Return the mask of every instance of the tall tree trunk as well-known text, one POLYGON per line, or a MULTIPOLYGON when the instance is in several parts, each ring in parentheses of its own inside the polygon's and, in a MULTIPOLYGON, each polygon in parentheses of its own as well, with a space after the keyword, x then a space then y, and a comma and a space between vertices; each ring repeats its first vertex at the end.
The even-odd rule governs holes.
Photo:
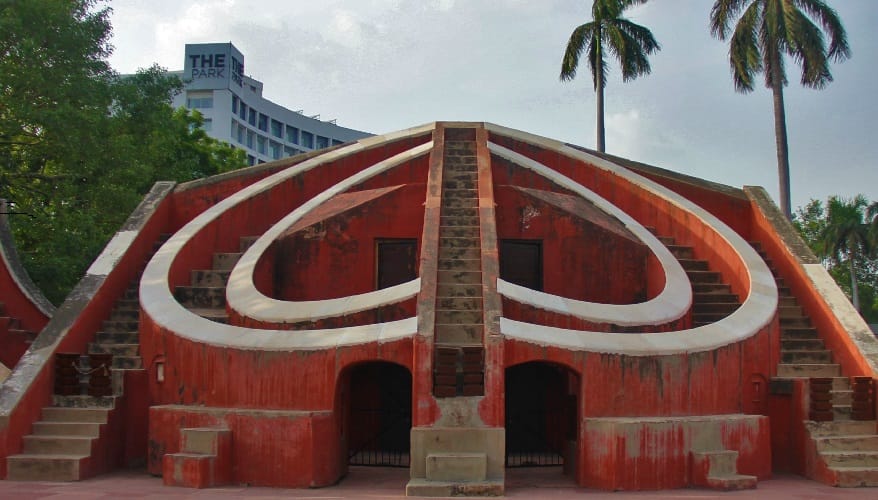
POLYGON ((603 65, 602 42, 602 31, 600 26, 598 26, 597 39, 595 40, 596 48, 596 60, 594 70, 596 72, 595 76, 596 90, 596 149, 600 152, 605 152, 605 138, 604 115, 604 88, 605 84, 603 80, 603 65))
POLYGON ((783 93, 783 80, 779 73, 778 64, 775 65, 772 88, 773 94, 777 159, 779 183, 780 207, 787 218, 792 219, 790 195, 790 176, 787 134, 783 93))
POLYGON ((858 293, 858 285, 856 276, 855 265, 855 260, 852 252, 849 256, 850 271, 851 279, 852 300, 854 308, 859 312, 860 310, 860 305, 858 293))

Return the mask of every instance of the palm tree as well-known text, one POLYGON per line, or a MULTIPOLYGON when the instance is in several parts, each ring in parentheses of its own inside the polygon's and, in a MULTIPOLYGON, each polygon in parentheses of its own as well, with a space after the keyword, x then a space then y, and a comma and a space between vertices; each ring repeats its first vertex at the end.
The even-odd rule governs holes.
POLYGON ((648 0, 594 0, 592 8, 592 21, 577 27, 570 36, 562 62, 560 77, 561 81, 569 81, 575 78, 581 54, 586 52, 593 79, 594 88, 597 94, 597 151, 605 152, 604 103, 604 92, 608 69, 605 53, 608 52, 619 61, 622 71, 623 81, 629 81, 652 71, 647 56, 660 50, 660 46, 648 29, 632 22, 622 16, 623 11, 632 5, 643 4, 648 0))
POLYGON ((861 194, 852 199, 844 199, 834 196, 829 198, 827 205, 826 225, 820 235, 820 243, 824 254, 840 264, 846 256, 848 261, 851 280, 851 288, 853 304, 856 310, 860 310, 856 272, 856 261, 860 258, 871 256, 875 247, 872 243, 869 227, 864 221, 864 212, 867 206, 867 200, 861 194))
POLYGON ((736 91, 747 93, 754 89, 756 74, 764 72, 766 86, 773 92, 775 128, 781 207, 787 217, 791 219, 789 164, 783 88, 787 83, 784 56, 788 55, 802 67, 801 82, 803 86, 821 89, 833 80, 829 67, 829 61, 843 61, 851 55, 845 32, 837 13, 822 0, 715 0, 710 16, 711 34, 723 41, 730 37, 729 59, 736 91), (824 44, 824 30, 829 38, 829 48, 824 44), (732 30, 732 25, 735 18, 739 19, 732 30))

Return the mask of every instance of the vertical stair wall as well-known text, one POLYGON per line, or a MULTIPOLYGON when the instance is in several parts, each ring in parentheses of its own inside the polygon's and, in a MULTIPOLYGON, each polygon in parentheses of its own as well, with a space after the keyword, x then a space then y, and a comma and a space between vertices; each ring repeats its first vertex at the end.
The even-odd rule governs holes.
POLYGON ((865 375, 878 378, 878 341, 868 325, 855 310, 847 297, 838 287, 789 222, 771 200, 764 188, 747 186, 744 190, 752 202, 752 239, 760 242, 795 297, 825 342, 826 348, 832 351, 835 362, 842 366, 842 375, 849 376, 865 375))
MULTIPOLYGON (((0 396, 0 478, 6 478, 6 457, 21 452, 23 436, 30 434, 32 423, 38 419, 43 408, 49 405, 52 398, 54 353, 59 352, 85 352, 104 319, 109 316, 117 298, 123 294, 161 233, 165 232, 171 207, 169 195, 174 186, 172 182, 157 182, 116 234, 35 340, 23 357, 26 361, 18 364, 0 396)), ((145 433, 145 428, 127 430, 134 433, 145 433)), ((141 392, 139 397, 147 397, 146 392, 141 392)))

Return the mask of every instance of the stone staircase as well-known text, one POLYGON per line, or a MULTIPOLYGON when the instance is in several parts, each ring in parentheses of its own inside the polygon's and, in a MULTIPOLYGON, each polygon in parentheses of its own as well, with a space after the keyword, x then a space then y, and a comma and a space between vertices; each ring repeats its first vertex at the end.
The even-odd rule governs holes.
POLYGON ((711 270, 708 261, 694 258, 694 247, 683 245, 678 245, 673 237, 657 235, 654 228, 647 227, 671 252, 680 263, 689 278, 693 290, 692 315, 692 327, 698 327, 716 322, 728 316, 741 305, 737 294, 731 293, 730 285, 722 281, 721 273, 711 270))
MULTIPOLYGON (((24 437, 22 454, 8 456, 8 480, 75 481, 108 471, 118 466, 120 461, 108 456, 110 450, 116 449, 118 437, 107 431, 107 427, 112 425, 111 418, 114 412, 117 398, 123 394, 124 370, 142 370, 143 366, 139 351, 139 280, 146 263, 170 235, 161 235, 144 261, 143 266, 119 299, 88 347, 88 354, 112 354, 111 376, 112 380, 112 395, 100 397, 85 396, 89 375, 80 376, 80 395, 53 396, 53 405, 42 409, 42 418, 33 424, 33 433, 24 437)), ((83 371, 88 370, 87 354, 80 357, 79 367, 83 371)))
POLYGON ((478 177, 475 140, 445 141, 442 183, 442 198, 440 216, 437 294, 435 316, 434 395, 438 397, 479 396, 484 394, 484 357, 483 338, 484 332, 482 294, 481 249, 478 203, 478 177))
POLYGON ((182 305, 194 313, 207 319, 222 323, 228 323, 225 294, 226 286, 231 272, 237 262, 243 254, 256 240, 257 236, 240 237, 239 252, 218 252, 213 254, 212 269, 196 270, 191 270, 190 286, 177 286, 175 290, 175 296, 182 305))
POLYGON ((726 491, 757 488, 757 476, 738 474, 737 469, 738 452, 733 450, 718 450, 714 451, 697 451, 691 453, 691 485, 726 491))
POLYGON ((205 488, 224 485, 231 483, 231 433, 230 429, 204 428, 183 428, 181 432, 181 452, 164 455, 162 464, 163 472, 163 483, 167 486, 175 486, 197 488, 205 488))
POLYGON ((778 307, 780 324, 780 361, 774 382, 800 378, 830 378, 832 382, 830 391, 832 421, 821 422, 808 420, 805 424, 818 466, 811 471, 812 478, 831 485, 845 487, 878 486, 878 431, 875 420, 851 421, 852 405, 852 391, 850 378, 841 376, 841 366, 833 362, 832 352, 827 349, 810 319, 777 272, 776 267, 758 242, 750 243, 764 260, 774 276, 778 287, 779 301, 778 307))

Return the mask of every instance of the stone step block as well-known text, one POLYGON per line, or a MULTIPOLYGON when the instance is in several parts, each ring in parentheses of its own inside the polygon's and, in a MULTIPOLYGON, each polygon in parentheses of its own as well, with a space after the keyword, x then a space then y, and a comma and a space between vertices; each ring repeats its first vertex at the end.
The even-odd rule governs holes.
POLYGON ((450 190, 477 190, 478 186, 476 181, 471 179, 455 179, 443 178, 443 187, 446 191, 446 193, 450 190))
POLYGON ((735 311, 741 305, 736 302, 698 302, 692 304, 692 309, 694 313, 722 313, 727 315, 735 311))
POLYGON ((796 317, 792 317, 780 318, 780 325, 782 329, 787 328, 811 328, 812 326, 810 318, 803 316, 796 317))
POLYGON ((475 271, 481 271, 481 259, 448 259, 440 258, 438 262, 438 270, 475 271))
POLYGON ((89 459, 88 455, 41 455, 20 454, 7 457, 7 479, 15 481, 77 481, 83 478, 81 473, 88 468, 89 459))
POLYGON ((878 435, 872 434, 870 435, 838 436, 827 436, 815 437, 814 440, 818 451, 867 451, 878 452, 878 435))
POLYGON ((819 453, 828 466, 833 467, 839 466, 860 467, 878 467, 878 451, 821 451, 819 453))
POLYGON ((443 248, 480 248, 480 240, 476 237, 444 237, 440 235, 439 241, 440 253, 440 258, 445 256, 441 253, 443 248))
POLYGON ((139 330, 139 320, 132 320, 118 321, 108 320, 102 322, 101 331, 110 332, 135 332, 139 330))
POLYGON ((224 428, 185 428, 181 430, 181 448, 183 452, 213 455, 217 455, 226 452, 231 438, 231 430, 224 428))
POLYGON ((467 482, 482 481, 486 480, 487 464, 487 455, 482 453, 447 452, 449 453, 428 453, 426 459, 426 479, 432 481, 454 481, 467 482))
POLYGON ((113 356, 113 369, 143 369, 142 358, 139 356, 123 356, 113 356))
POLYGON ((232 270, 242 254, 242 252, 227 253, 221 252, 213 254, 212 268, 215 270, 232 270))
POLYGON ((853 436, 859 436, 874 435, 876 431, 876 421, 830 421, 828 422, 807 422, 806 426, 811 436, 816 437, 853 436))
POLYGON ((836 476, 836 482, 835 486, 842 487, 874 487, 878 486, 878 468, 872 467, 839 466, 830 467, 830 471, 834 472, 836 476))
POLYGON ((406 486, 406 496, 411 497, 502 497, 504 494, 504 482, 501 480, 490 480, 474 482, 432 481, 422 478, 411 478, 406 486))
POLYGON ((190 273, 191 285, 198 287, 226 287, 231 270, 192 270, 190 273))
POLYGON ((96 342, 102 344, 135 344, 139 342, 139 332, 98 332, 95 338, 96 342))
POLYGON ((738 301, 737 295, 732 295, 730 285, 723 283, 700 283, 692 282, 692 288, 694 293, 699 294, 711 294, 729 296, 734 296, 735 299, 729 301, 738 301))
POLYGON ((216 456, 181 452, 163 455, 162 470, 163 485, 168 486, 184 487, 201 489, 215 486, 211 478, 216 456))
POLYGON ((795 350, 825 350, 825 345, 823 339, 807 339, 789 338, 781 336, 781 349, 786 351, 795 350))
POLYGON ((694 255, 693 247, 689 246, 672 244, 670 245, 666 245, 671 252, 674 257, 678 259, 693 259, 694 255))
POLYGON ((482 284, 482 272, 477 271, 439 270, 438 273, 437 280, 439 284, 451 283, 452 284, 482 284))
POLYGON ((43 436, 53 436, 57 435, 95 438, 99 437, 101 424, 97 423, 77 422, 60 422, 38 421, 33 423, 33 434, 43 436))
POLYGON ((483 304, 480 297, 438 297, 436 304, 436 309, 467 310, 482 310, 483 304))
MULTIPOLYGON (((96 397, 88 395, 52 395, 52 407, 73 408, 113 409, 117 398, 114 396, 108 396, 96 397)), ((117 378, 116 373, 113 378, 117 378)))
POLYGON ((709 312, 705 313, 692 313, 692 319, 693 323, 697 323, 702 325, 716 322, 728 316, 728 313, 720 312, 719 313, 713 312, 709 312))
POLYGON ((796 340, 821 340, 816 329, 807 327, 791 327, 785 328, 781 327, 780 337, 781 339, 796 340))
POLYGON ((800 363, 807 364, 831 364, 833 360, 831 351, 827 350, 781 350, 781 363, 794 364, 800 363))
POLYGON ((686 273, 692 283, 720 283, 721 279, 721 276, 719 272, 709 271, 687 270, 686 273))
POLYGON ((440 226, 439 232, 440 238, 480 238, 480 226, 440 226))
POLYGON ((42 454, 57 455, 90 455, 92 444, 95 438, 84 436, 44 435, 32 435, 23 436, 23 453, 34 455, 42 454))
POLYGON ((850 405, 852 401, 853 390, 833 390, 829 392, 831 392, 832 398, 832 403, 840 405, 850 405))
POLYGON ((840 366, 836 364, 789 364, 779 363, 777 374, 780 377, 832 377, 839 376, 841 372, 840 366))
POLYGON ((476 197, 465 198, 459 197, 449 197, 443 195, 441 203, 441 206, 443 210, 447 208, 453 209, 464 208, 474 208, 478 207, 478 198, 476 197))
POLYGON ((480 222, 479 217, 477 216, 440 216, 440 226, 463 226, 478 227, 480 222))
POLYGON ((446 189, 448 188, 442 190, 442 196, 443 200, 449 199, 466 200, 478 200, 478 190, 474 188, 468 188, 446 189))
POLYGON ((709 271, 708 261, 695 259, 688 258, 677 258, 684 270, 703 271, 709 271))
POLYGON ((484 333, 484 324, 441 324, 437 323, 435 326, 434 335, 437 343, 442 344, 466 345, 481 344, 484 333))
POLYGON ((44 407, 42 410, 42 421, 47 422, 68 422, 91 423, 107 423, 109 409, 103 408, 76 408, 54 407, 44 407))
POLYGON ((126 309, 114 308, 110 314, 109 320, 114 321, 139 321, 139 309, 126 309))
POLYGON ((177 286, 175 290, 175 297, 184 307, 197 308, 225 308, 226 304, 225 294, 226 290, 225 287, 207 287, 185 286, 177 286))
POLYGON ((779 307, 787 307, 798 306, 798 302, 796 298, 792 296, 779 296, 779 307))
POLYGON ((104 353, 111 354, 115 356, 129 356, 127 357, 139 356, 139 343, 129 344, 117 343, 113 344, 89 343, 88 348, 88 353, 93 354, 100 354, 104 353))
POLYGON ((477 166, 474 165, 465 167, 467 168, 463 170, 457 169, 453 170, 447 169, 444 171, 442 177, 444 181, 452 181, 477 182, 478 178, 477 166))
POLYGON ((733 491, 749 489, 756 489, 758 481, 757 476, 737 474, 726 474, 728 475, 708 476, 706 486, 709 488, 724 491, 733 491))
POLYGON ((437 309, 435 312, 435 319, 436 323, 449 324, 474 324, 483 322, 483 316, 484 314, 482 310, 451 310, 437 309))
POLYGON ((796 318, 805 316, 804 312, 801 306, 797 305, 785 305, 779 304, 778 309, 778 313, 780 318, 796 318))
POLYGON ((738 302, 738 296, 734 294, 718 293, 707 293, 693 292, 693 304, 712 303, 727 303, 738 302))
POLYGON ((479 218, 479 213, 477 208, 442 208, 440 214, 441 217, 448 217, 453 218, 462 217, 479 218))
POLYGON ((456 259, 479 260, 481 259, 481 250, 480 246, 462 247, 451 247, 447 246, 441 248, 439 254, 440 259, 456 259))
POLYGON ((481 283, 475 284, 466 284, 444 283, 439 282, 437 286, 437 298, 477 298, 481 301, 482 293, 482 287, 481 283))

